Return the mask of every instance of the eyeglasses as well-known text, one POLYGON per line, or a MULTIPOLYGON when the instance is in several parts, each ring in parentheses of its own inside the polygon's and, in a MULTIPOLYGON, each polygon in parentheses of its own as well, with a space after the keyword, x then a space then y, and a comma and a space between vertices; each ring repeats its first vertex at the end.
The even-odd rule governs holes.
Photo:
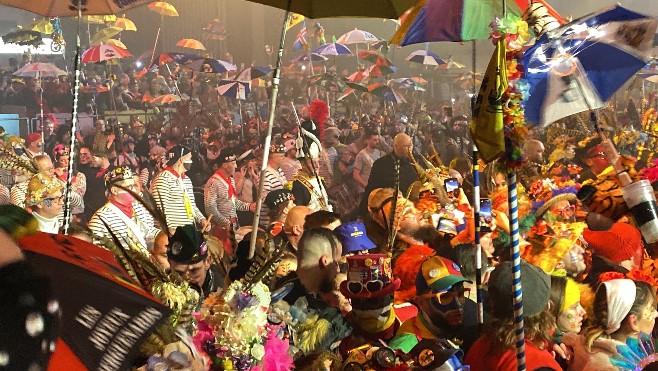
POLYGON ((63 203, 64 199, 64 195, 60 195, 62 196, 54 197, 50 197, 44 198, 44 205, 47 207, 51 207, 54 202, 61 203, 63 203))
POLYGON ((571 205, 565 207, 564 208, 555 210, 556 213, 561 214, 566 217, 569 217, 575 214, 575 206, 571 205))
POLYGON ((355 295, 361 294, 363 291, 367 291, 369 293, 373 293, 381 290, 384 286, 384 282, 380 280, 373 280, 375 281, 370 281, 365 284, 359 281, 348 282, 347 287, 349 292, 355 295))
POLYGON ((462 288, 464 289, 459 289, 436 293, 429 293, 421 296, 423 297, 432 298, 436 298, 439 304, 445 306, 450 304, 456 300, 463 304, 466 299, 466 297, 470 295, 470 288, 462 288))

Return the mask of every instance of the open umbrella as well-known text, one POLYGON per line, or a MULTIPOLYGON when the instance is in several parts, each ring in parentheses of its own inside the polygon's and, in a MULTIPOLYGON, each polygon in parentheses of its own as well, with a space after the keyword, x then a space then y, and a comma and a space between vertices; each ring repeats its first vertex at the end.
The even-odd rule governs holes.
POLYGON ((419 50, 411 53, 406 59, 408 61, 425 65, 438 66, 447 64, 447 62, 440 58, 437 54, 424 50, 419 50))
POLYGON ((322 74, 311 76, 308 80, 310 84, 332 92, 341 92, 347 89, 347 85, 342 79, 338 78, 334 72, 328 72, 322 74))
POLYGON ((314 53, 321 55, 334 55, 332 56, 341 55, 352 55, 352 53, 347 46, 336 42, 330 43, 322 45, 312 51, 314 53))
POLYGON ((399 78, 388 80, 387 83, 389 85, 398 85, 403 88, 410 89, 416 91, 424 91, 426 90, 424 86, 420 83, 416 81, 412 78, 408 78, 402 77, 404 78, 399 78))
POLYGON ((268 67, 257 66, 253 66, 240 71, 234 78, 234 80, 239 81, 251 81, 255 79, 259 79, 266 76, 270 75, 273 71, 272 69, 268 67))
POLYGON ((328 60, 328 58, 322 55, 315 53, 307 53, 309 52, 301 54, 297 56, 291 60, 292 63, 296 63, 305 62, 305 63, 312 62, 323 62, 328 60))
POLYGON ((112 14, 107 14, 109 15, 91 15, 83 16, 82 21, 86 23, 91 24, 103 25, 108 23, 113 22, 116 20, 116 16, 112 14))
POLYGON ((397 71, 397 68, 393 66, 388 67, 383 65, 374 64, 367 68, 366 70, 369 77, 378 77, 391 75, 397 71))
POLYGON ((26 27, 28 30, 35 31, 39 32, 43 34, 51 34, 55 32, 54 28, 51 22, 47 19, 40 19, 42 20, 35 21, 27 27, 26 27))
POLYGON ((363 81, 367 78, 369 77, 369 71, 368 69, 362 70, 361 69, 356 71, 347 77, 347 80, 354 82, 359 82, 363 81))
POLYGON ((19 69, 12 74, 20 77, 25 77, 40 78, 44 77, 57 78, 58 76, 62 76, 67 75, 67 72, 60 69, 52 63, 35 62, 27 64, 19 69))
POLYGON ((237 70, 237 66, 230 63, 222 60, 218 60, 210 58, 200 58, 192 61, 185 66, 194 71, 209 73, 222 73, 237 70))
POLYGON ((529 85, 529 96, 525 106, 525 117, 527 121, 536 124, 547 125, 566 116, 594 108, 602 107, 614 94, 629 79, 649 62, 658 21, 654 18, 617 6, 613 6, 576 20, 539 38, 533 46, 524 53, 525 78, 529 85))
POLYGON ((196 54, 186 53, 168 52, 170 53, 162 53, 158 56, 157 63, 161 66, 167 63, 174 62, 180 64, 184 64, 192 60, 200 59, 204 58, 196 54))
POLYGON ((245 81, 225 80, 221 80, 217 89, 219 95, 225 96, 239 100, 245 100, 249 94, 251 89, 250 87, 250 83, 245 81))
POLYGON ((50 279, 54 295, 58 301, 61 312, 61 329, 54 353, 51 358, 49 368, 53 370, 69 370, 130 369, 133 354, 141 343, 161 322, 169 317, 171 311, 139 286, 116 260, 113 252, 69 236, 38 233, 21 238, 18 242, 34 271, 50 279))
POLYGON ((368 86, 364 84, 359 82, 347 81, 346 84, 349 88, 355 91, 362 92, 368 92, 368 86))
POLYGON ((377 51, 371 50, 365 50, 367 51, 362 51, 357 54, 359 58, 375 64, 381 66, 390 67, 394 64, 385 56, 377 51))
POLYGON ((137 29, 135 23, 131 20, 127 18, 126 18, 124 14, 122 17, 117 19, 112 26, 120 28, 125 31, 137 31, 137 29))
POLYGON ((396 104, 401 103, 406 103, 406 99, 404 97, 400 92, 393 88, 385 84, 379 83, 368 85, 368 92, 383 99, 383 100, 388 102, 392 102, 396 104))
POLYGON ((79 10, 84 15, 106 15, 115 14, 136 7, 145 5, 153 0, 135 0, 128 1, 106 0, 95 0, 91 1, 85 0, 0 0, 0 4, 29 11, 47 17, 71 17, 78 16, 79 10), (79 9, 76 5, 78 2, 83 5, 79 9))
POLYGON ((102 29, 98 31, 92 36, 90 40, 90 44, 93 45, 98 44, 107 40, 121 33, 123 30, 122 28, 111 26, 102 29))
POLYGON ((148 5, 148 9, 152 11, 161 15, 175 17, 179 16, 178 12, 174 6, 166 2, 156 1, 148 5))
POLYGON ((177 95, 173 94, 166 94, 155 97, 151 100, 148 102, 154 105, 163 105, 170 104, 172 103, 181 101, 181 97, 177 95))
POLYGON ((336 42, 343 44, 356 44, 365 43, 365 44, 378 42, 380 40, 375 35, 367 31, 361 30, 355 28, 355 29, 344 34, 339 37, 336 42))
POLYGON ((175 45, 182 47, 191 49, 202 50, 206 50, 206 48, 200 41, 193 39, 182 39, 175 45))
POLYGON ((112 46, 115 46, 123 49, 127 49, 126 45, 120 40, 116 39, 109 39, 105 41, 104 40, 104 44, 112 46))
POLYGON ((95 63, 100 62, 132 56, 132 54, 125 49, 116 46, 106 45, 98 45, 92 47, 84 52, 82 55, 82 63, 95 63))

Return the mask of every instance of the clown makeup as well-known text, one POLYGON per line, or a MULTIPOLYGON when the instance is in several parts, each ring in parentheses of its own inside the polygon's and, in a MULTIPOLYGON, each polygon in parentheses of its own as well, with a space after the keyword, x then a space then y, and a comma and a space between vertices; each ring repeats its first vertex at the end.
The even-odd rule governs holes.
POLYGON ((656 304, 654 300, 650 299, 648 303, 642 309, 638 317, 638 329, 639 331, 647 334, 651 334, 653 330, 655 325, 655 321, 658 316, 658 311, 656 311, 656 304))
POLYGON ((567 253, 563 256, 561 260, 563 264, 565 269, 570 276, 575 276, 580 273, 584 271, 586 268, 584 257, 585 250, 577 243, 574 243, 567 253))
POLYGON ((586 313, 579 301, 561 311, 557 319, 557 326, 559 330, 565 333, 571 332, 575 333, 579 333, 582 328, 582 323, 584 319, 586 313))
POLYGON ((463 283, 457 283, 451 287, 448 291, 437 293, 431 293, 431 298, 429 308, 427 308, 427 314, 432 323, 441 328, 446 327, 458 327, 462 325, 464 317, 463 308, 467 294, 471 291, 463 288, 463 283))

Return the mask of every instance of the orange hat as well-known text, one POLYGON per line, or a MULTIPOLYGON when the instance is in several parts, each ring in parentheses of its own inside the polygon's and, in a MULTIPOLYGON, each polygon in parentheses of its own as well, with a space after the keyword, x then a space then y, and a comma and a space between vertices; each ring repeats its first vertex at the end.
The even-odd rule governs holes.
POLYGON ((583 231, 583 236, 591 248, 593 253, 609 260, 616 264, 627 260, 634 256, 639 249, 643 248, 642 236, 638 229, 626 223, 615 222, 609 230, 601 231, 594 231, 588 228, 583 231))

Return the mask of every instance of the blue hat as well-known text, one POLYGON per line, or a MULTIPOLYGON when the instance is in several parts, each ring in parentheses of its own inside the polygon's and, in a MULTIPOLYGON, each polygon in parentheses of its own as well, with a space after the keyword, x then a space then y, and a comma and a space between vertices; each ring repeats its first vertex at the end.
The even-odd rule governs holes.
POLYGON ((356 221, 344 223, 334 229, 334 233, 341 242, 342 246, 342 255, 359 251, 374 249, 377 246, 367 237, 365 230, 365 226, 362 222, 356 221))

